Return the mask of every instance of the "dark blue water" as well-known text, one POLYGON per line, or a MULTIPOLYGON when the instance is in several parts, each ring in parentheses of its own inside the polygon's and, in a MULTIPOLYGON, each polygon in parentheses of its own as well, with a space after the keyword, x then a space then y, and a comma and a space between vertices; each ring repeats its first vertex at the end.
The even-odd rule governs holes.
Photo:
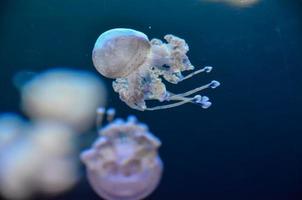
MULTIPOLYGON (((152 0, 148 1, 128 0, 11 0, 0 2, 0 112, 10 111, 19 112, 19 93, 11 81, 14 74, 21 70, 41 71, 56 66, 72 67, 96 72, 91 62, 91 52, 95 41, 99 34, 111 28, 121 27, 137 29, 145 33, 151 38, 161 38, 169 32, 185 39, 190 46, 189 58, 196 67, 207 65, 215 66, 213 72, 206 76, 202 75, 177 86, 167 86, 177 93, 196 87, 213 79, 219 80, 222 84, 220 88, 204 92, 212 99, 213 106, 206 111, 194 105, 187 105, 168 110, 149 112, 141 112, 133 110, 126 106, 111 89, 111 80, 106 79, 106 84, 110 90, 109 105, 116 108, 120 116, 124 117, 133 113, 142 121, 149 125, 152 132, 162 140, 163 145, 160 152, 165 165, 164 175, 160 187, 147 199, 158 200, 230 200, 295 200, 302 199, 302 64, 302 1, 286 0, 263 0, 251 8, 240 9, 222 4, 203 3, 197 0, 152 0)), ((66 194, 53 198, 62 200, 99 199, 84 179, 76 188, 66 194)))

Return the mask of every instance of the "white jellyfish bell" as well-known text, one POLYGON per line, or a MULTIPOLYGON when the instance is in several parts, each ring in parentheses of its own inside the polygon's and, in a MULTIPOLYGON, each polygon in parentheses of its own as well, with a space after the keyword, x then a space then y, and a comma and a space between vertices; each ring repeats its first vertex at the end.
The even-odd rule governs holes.
POLYGON ((173 35, 167 35, 164 37, 167 43, 165 43, 158 39, 153 39, 149 41, 148 37, 143 33, 132 29, 116 28, 107 31, 100 35, 95 44, 92 57, 95 68, 104 76, 109 78, 116 79, 113 83, 113 87, 115 92, 119 93, 120 99, 132 108, 143 111, 146 110, 156 110, 170 108, 187 103, 199 104, 203 108, 208 108, 211 104, 208 97, 199 95, 191 96, 196 93, 207 88, 215 88, 221 84, 217 81, 214 81, 181 94, 175 94, 166 90, 165 84, 162 82, 162 78, 171 83, 176 84, 197 74, 204 72, 209 73, 213 68, 208 66, 193 72, 185 76, 181 75, 183 71, 193 70, 194 66, 190 62, 186 54, 189 49, 188 45, 184 40, 173 35), (145 100, 176 101, 175 103, 153 107, 147 107, 145 100))
POLYGON ((76 70, 68 68, 52 68, 33 77, 28 81, 21 85, 20 85, 22 101, 22 108, 28 116, 35 120, 40 120, 55 121, 67 124, 79 132, 84 132, 90 128, 93 125, 95 117, 95 109, 100 106, 103 106, 106 102, 106 89, 102 80, 92 73, 82 70, 76 70))
MULTIPOLYGON (((158 185, 162 175, 163 165, 158 153, 158 149, 161 144, 159 140, 148 131, 148 127, 144 124, 139 123, 134 117, 129 117, 128 120, 116 119, 104 127, 99 129, 100 136, 95 142, 90 149, 84 151, 81 155, 81 159, 87 167, 87 174, 89 182, 98 195, 108 200, 137 200, 145 198, 153 192, 158 185)), ((102 108, 99 112, 99 123, 101 123, 103 114, 106 112, 102 108)), ((112 120, 114 113, 108 110, 107 115, 107 119, 112 120)))

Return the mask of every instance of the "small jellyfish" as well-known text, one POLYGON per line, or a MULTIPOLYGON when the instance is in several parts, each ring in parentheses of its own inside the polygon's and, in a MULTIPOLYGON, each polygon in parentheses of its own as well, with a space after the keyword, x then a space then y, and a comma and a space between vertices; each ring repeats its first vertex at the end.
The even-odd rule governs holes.
POLYGON ((162 78, 171 83, 176 84, 192 77, 197 74, 204 72, 208 73, 213 69, 210 65, 183 76, 181 72, 194 70, 194 66, 190 62, 186 54, 189 48, 186 42, 182 39, 170 34, 165 36, 166 43, 158 39, 153 39, 149 41, 148 37, 143 33, 135 30, 122 28, 117 28, 106 31, 100 35, 95 44, 92 55, 93 62, 95 67, 103 76, 114 79, 113 86, 115 92, 119 93, 120 99, 133 109, 142 110, 155 110, 171 108, 177 106, 187 103, 191 103, 199 105, 203 108, 207 108, 212 104, 206 96, 197 95, 193 96, 192 95, 207 88, 215 88, 221 84, 214 80, 207 84, 198 87, 189 91, 179 94, 175 94, 167 90, 165 85, 162 81, 162 78), (147 107, 145 100, 159 100, 160 102, 169 101, 175 101, 174 103, 152 107, 147 107))
MULTIPOLYGON (((149 132, 147 126, 138 122, 135 117, 131 116, 125 121, 121 119, 116 119, 104 127, 99 129, 99 137, 92 146, 92 147, 81 154, 81 159, 87 167, 87 174, 89 182, 98 195, 108 200, 138 200, 144 198, 153 192, 158 185, 161 178, 163 167, 162 161, 158 155, 158 149, 161 144, 159 140, 149 132)), ((105 113, 105 109, 98 110, 100 117, 99 123, 105 113)), ((109 119, 113 119, 113 112, 108 111, 109 119)))

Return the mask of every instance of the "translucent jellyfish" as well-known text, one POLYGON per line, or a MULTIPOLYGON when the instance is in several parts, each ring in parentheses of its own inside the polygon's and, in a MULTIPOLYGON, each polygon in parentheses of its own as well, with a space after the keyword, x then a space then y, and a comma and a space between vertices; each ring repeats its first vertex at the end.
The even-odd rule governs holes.
POLYGON ((146 110, 154 110, 170 108, 187 103, 191 103, 199 105, 203 108, 208 108, 211 104, 208 97, 199 95, 192 95, 207 88, 215 88, 221 84, 217 80, 180 94, 175 94, 167 90, 165 84, 161 81, 164 79, 172 84, 176 84, 192 77, 197 74, 204 72, 209 73, 213 68, 208 66, 183 76, 181 72, 194 70, 194 66, 190 62, 186 54, 189 48, 185 40, 169 34, 163 38, 168 42, 166 43, 158 39, 152 39, 150 42, 148 38, 144 33, 130 29, 118 28, 109 30, 101 34, 95 44, 92 57, 94 65, 100 74, 109 78, 116 79, 113 83, 113 87, 115 92, 119 93, 120 99, 132 108, 143 111, 146 110), (152 107, 147 107, 145 100, 174 101, 174 103, 152 107))
MULTIPOLYGON (((63 192, 73 187, 78 182, 78 167, 76 158, 77 152, 74 143, 75 135, 73 130, 67 126, 53 122, 37 121, 32 124, 23 122, 25 125, 21 126, 11 117, 10 128, 0 129, 0 134, 5 134, 5 130, 18 130, 17 135, 10 143, 3 147, 0 152, 0 194, 7 199, 31 199, 35 194, 39 193, 55 195, 63 192)), ((9 121, 7 117, 5 121, 9 121)))
MULTIPOLYGON (((81 159, 85 164, 87 168, 87 174, 89 182, 98 195, 108 200, 139 200, 149 195, 157 186, 161 178, 163 167, 162 161, 158 155, 158 149, 161 144, 159 140, 149 132, 147 126, 138 122, 135 117, 129 117, 126 121, 119 119, 115 120, 99 130, 99 137, 89 150, 84 151, 81 155, 81 159)), ((99 111, 100 118, 100 122, 104 113, 104 108, 99 111)), ((109 111, 109 115, 108 119, 113 119, 114 112, 109 111)))
POLYGON ((95 115, 95 111, 99 106, 103 106, 106 101, 106 91, 103 82, 95 75, 86 71, 68 69, 66 68, 56 68, 42 73, 36 76, 21 86, 22 108, 32 119, 57 121, 65 123, 69 125, 80 132, 85 131, 92 125, 94 124, 95 115))

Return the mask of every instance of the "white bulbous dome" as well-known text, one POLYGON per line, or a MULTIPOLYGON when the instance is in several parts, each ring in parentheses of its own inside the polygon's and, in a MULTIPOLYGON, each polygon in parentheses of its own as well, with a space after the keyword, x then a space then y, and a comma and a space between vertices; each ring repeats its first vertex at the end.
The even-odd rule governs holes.
POLYGON ((151 46, 149 42, 148 37, 143 33, 132 29, 116 28, 117 29, 112 29, 105 32, 100 35, 95 44, 92 57, 95 68, 104 76, 110 78, 117 78, 126 77, 142 65, 146 59, 150 51, 151 46))

